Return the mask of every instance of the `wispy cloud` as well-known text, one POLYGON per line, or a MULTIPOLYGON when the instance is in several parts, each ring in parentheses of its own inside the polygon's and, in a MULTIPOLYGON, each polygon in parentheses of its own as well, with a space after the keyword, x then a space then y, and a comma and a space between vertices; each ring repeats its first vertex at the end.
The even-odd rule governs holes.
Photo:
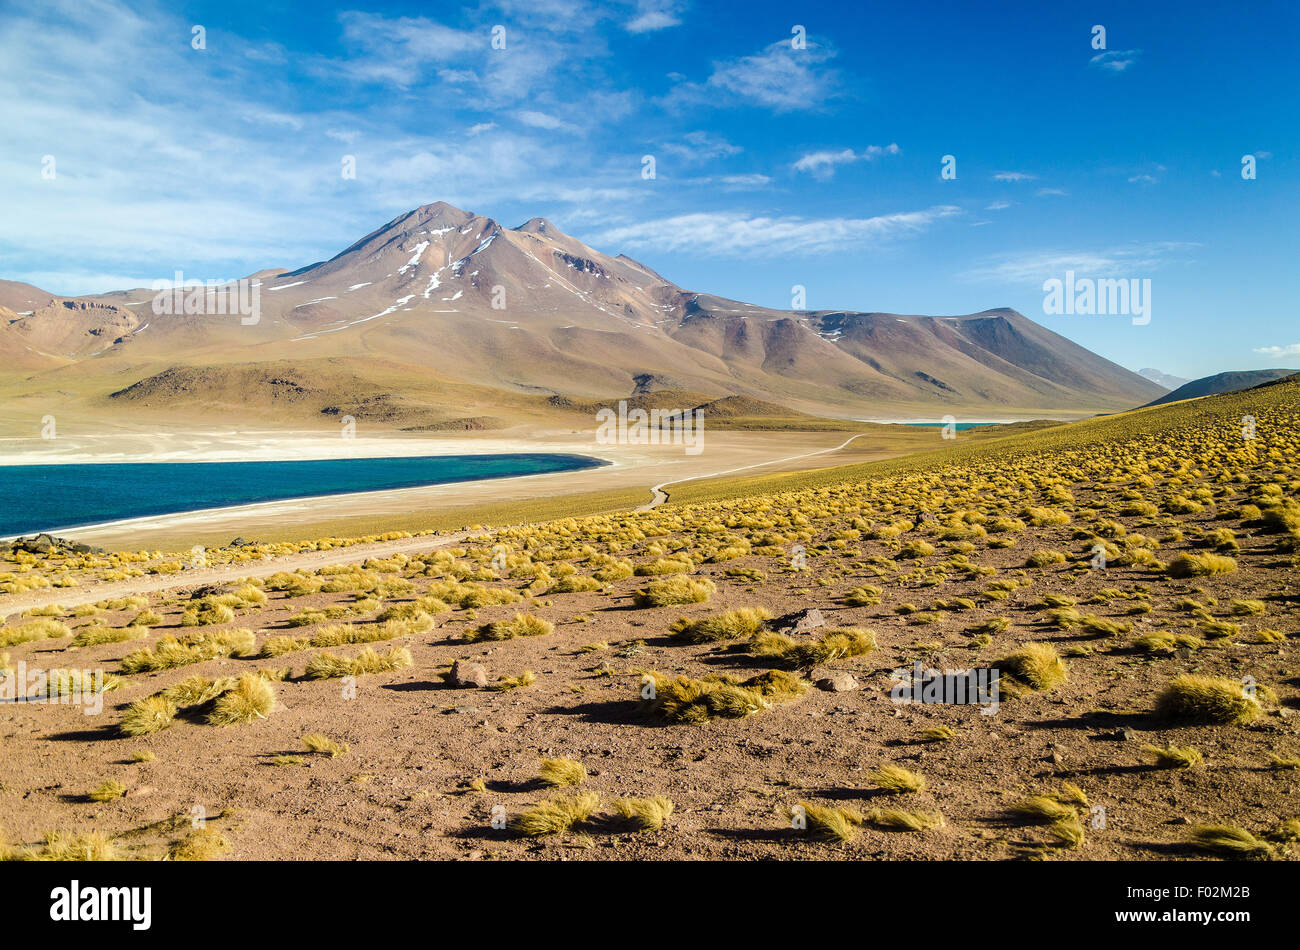
POLYGON ((994 180, 1002 182, 1021 182, 1035 180, 1038 176, 1031 174, 1018 171, 999 171, 992 176, 994 180))
POLYGON ((1279 345, 1262 347, 1253 349, 1254 353, 1274 358, 1293 358, 1300 357, 1300 342, 1287 345, 1279 345))
POLYGON ((574 130, 572 125, 550 114, 536 110, 520 110, 515 113, 515 118, 528 127, 546 130, 574 130))
POLYGON ((805 254, 842 251, 883 243, 925 231, 941 219, 962 213, 956 206, 937 206, 925 210, 895 213, 867 218, 819 218, 754 216, 738 212, 690 213, 611 228, 593 239, 610 248, 654 248, 664 250, 685 250, 717 256, 805 254))
POLYGON ((859 153, 849 148, 841 150, 823 150, 807 153, 793 163, 792 167, 795 171, 811 174, 815 177, 823 179, 832 177, 837 166, 862 161, 873 161, 884 155, 897 155, 901 151, 896 143, 885 146, 869 145, 859 153))
POLYGON ((836 56, 836 51, 809 39, 806 48, 794 49, 788 38, 773 43, 758 53, 734 59, 715 62, 711 73, 704 83, 681 82, 664 100, 670 108, 682 105, 731 105, 743 103, 765 107, 779 113, 802 109, 818 109, 837 91, 838 73, 825 65, 836 56))
POLYGON ((1039 283, 1051 277, 1058 277, 1070 269, 1080 276, 1130 276, 1187 260, 1186 251, 1202 246, 1198 243, 1166 241, 1132 245, 1096 250, 1063 251, 1057 250, 1020 252, 993 256, 957 276, 967 279, 1014 284, 1039 283))
POLYGON ((1138 50, 1107 50, 1092 57, 1089 62, 1090 67, 1116 73, 1124 72, 1135 64, 1142 51, 1138 50))
POLYGON ((721 136, 707 131, 697 130, 684 134, 680 140, 666 142, 660 147, 662 151, 691 163, 700 163, 721 158, 730 157, 741 153, 744 149, 728 141, 721 136))
POLYGON ((659 0, 639 0, 637 7, 637 15, 623 26, 630 33, 638 34, 654 32, 680 25, 680 4, 672 2, 659 2, 659 0))

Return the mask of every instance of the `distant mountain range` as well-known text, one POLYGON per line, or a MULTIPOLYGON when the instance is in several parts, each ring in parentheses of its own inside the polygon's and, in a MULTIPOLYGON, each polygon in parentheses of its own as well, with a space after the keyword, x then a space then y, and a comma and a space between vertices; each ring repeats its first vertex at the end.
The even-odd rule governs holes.
POLYGON ((0 383, 23 390, 58 386, 107 405, 111 394, 161 410, 169 405, 314 413, 380 406, 378 418, 435 425, 467 412, 487 420, 495 407, 525 407, 550 398, 607 399, 662 390, 753 398, 820 415, 861 418, 898 414, 1080 414, 1127 409, 1161 396, 1162 388, 1004 307, 962 316, 776 310, 684 289, 627 256, 608 257, 537 217, 514 229, 440 202, 402 214, 329 260, 293 270, 259 271, 260 320, 252 326, 229 314, 155 314, 149 288, 63 299, 26 284, 0 281, 0 383))
POLYGON ((1175 376, 1153 368, 1144 368, 1137 371, 1139 375, 1168 390, 1174 390, 1190 381, 1186 379, 1175 376))
POLYGON ((1221 394, 1250 388, 1293 375, 1300 371, 1293 369, 1278 368, 1272 369, 1226 372, 1191 381, 1147 404, 1152 406, 1204 396, 1221 394))

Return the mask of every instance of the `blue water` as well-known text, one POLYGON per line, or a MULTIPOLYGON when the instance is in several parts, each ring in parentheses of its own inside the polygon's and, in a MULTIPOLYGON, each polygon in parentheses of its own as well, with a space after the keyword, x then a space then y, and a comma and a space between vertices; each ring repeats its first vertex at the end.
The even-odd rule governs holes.
MULTIPOLYGON (((973 428, 999 425, 1002 423, 986 422, 974 422, 970 423, 954 423, 954 431, 965 431, 973 428)), ((942 427, 946 424, 942 422, 920 422, 918 423, 903 423, 913 427, 942 427)))
POLYGON ((496 478, 589 469, 606 463, 598 459, 578 455, 523 453, 449 456, 257 462, 131 463, 0 466, 0 491, 9 503, 0 508, 0 537, 58 530, 130 518, 323 495, 393 489, 496 478))

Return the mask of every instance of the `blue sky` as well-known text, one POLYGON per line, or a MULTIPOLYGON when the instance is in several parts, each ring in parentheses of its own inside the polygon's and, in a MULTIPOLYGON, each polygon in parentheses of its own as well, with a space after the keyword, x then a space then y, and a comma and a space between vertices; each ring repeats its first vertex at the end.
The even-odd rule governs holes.
POLYGON ((1 6, 0 274, 67 295, 149 284, 181 268, 189 277, 229 277, 326 258, 406 209, 441 199, 514 225, 539 214, 604 252, 630 254, 684 287, 789 308, 793 285, 805 286, 808 308, 950 314, 1009 306, 1129 368, 1151 366, 1188 378, 1229 369, 1300 365, 1300 204, 1299 5, 1292 3, 692 3, 685 0, 511 0, 483 5, 370 3, 364 9, 303 0, 177 3, 23 0, 1 6), (1151 279, 1151 323, 1136 327, 1128 316, 1045 315, 1043 282, 1070 270, 1082 277, 1151 279), (1255 155, 1257 178, 1242 180, 1242 155, 1255 155), (956 179, 940 177, 942 156, 956 158, 956 179), (355 156, 356 179, 340 175, 344 155, 355 156), (206 50, 192 49, 193 26, 204 27, 206 50), (1105 26, 1105 50, 1094 49, 1093 26, 1105 26), (805 27, 806 48, 792 48, 794 26, 805 27), (655 178, 642 177, 644 155, 655 157, 655 178), (491 46, 495 26, 505 27, 505 49, 491 46), (41 176, 44 157, 54 157, 54 178, 41 176))

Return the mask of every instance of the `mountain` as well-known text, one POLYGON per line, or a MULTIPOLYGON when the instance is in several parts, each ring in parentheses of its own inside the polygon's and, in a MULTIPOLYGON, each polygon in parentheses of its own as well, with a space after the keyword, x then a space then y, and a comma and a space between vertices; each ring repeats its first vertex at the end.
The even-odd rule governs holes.
MULTIPOLYGON (((154 313, 154 291, 143 288, 65 299, 24 285, 0 281, 0 299, 29 304, 0 324, 0 347, 27 346, 51 366, 19 366, 24 388, 78 380, 103 403, 141 383, 150 407, 211 405, 228 408, 246 392, 248 408, 260 409, 294 368, 348 359, 358 396, 412 400, 411 390, 393 391, 390 379, 437 380, 440 390, 426 405, 439 422, 459 410, 447 385, 472 386, 479 409, 496 400, 523 406, 536 397, 564 396, 603 400, 659 390, 684 391, 703 398, 744 397, 821 415, 859 418, 904 412, 918 415, 1053 412, 1075 415, 1128 408, 1160 395, 1160 387, 1004 307, 961 316, 777 310, 683 289, 630 257, 604 255, 538 217, 514 228, 438 201, 401 215, 327 260, 293 270, 267 269, 253 276, 260 298, 260 320, 248 326, 232 315, 154 313), (240 365, 234 376, 214 369, 240 365)), ((326 411, 317 399, 279 402, 300 413, 326 411)), ((417 424, 423 403, 417 399, 402 421, 417 424)))
POLYGON ((1142 408, 1210 395, 1215 395, 1247 389, 1293 375, 1300 371, 1293 369, 1273 369, 1225 372, 1189 382, 1147 404, 1142 408))
POLYGON ((1174 390, 1190 381, 1153 368, 1144 368, 1137 371, 1138 375, 1153 382, 1167 390, 1174 390))

